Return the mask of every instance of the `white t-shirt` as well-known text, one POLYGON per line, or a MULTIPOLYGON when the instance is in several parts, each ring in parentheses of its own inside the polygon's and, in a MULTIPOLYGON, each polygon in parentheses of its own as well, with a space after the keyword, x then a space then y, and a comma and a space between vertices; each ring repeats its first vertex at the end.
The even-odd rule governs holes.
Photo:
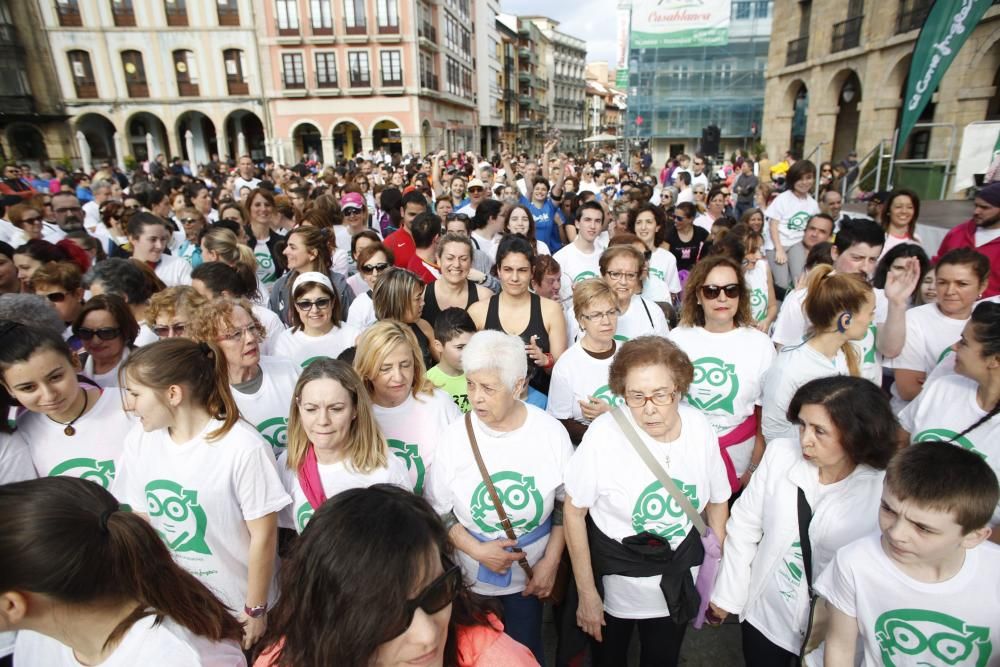
MULTIPOLYGON (((524 424, 513 431, 497 432, 486 427, 474 412, 469 413, 481 455, 516 535, 521 536, 534 530, 549 518, 556 499, 563 500, 563 471, 574 450, 565 429, 558 421, 533 405, 523 404, 527 412, 524 424)), ((440 437, 434 465, 430 469, 425 494, 439 515, 453 511, 461 525, 471 532, 492 539, 507 539, 473 455, 463 419, 452 422, 440 437)), ((510 568, 511 580, 508 586, 499 586, 477 581, 479 563, 462 551, 457 551, 466 581, 472 583, 472 591, 483 595, 496 596, 522 592, 526 586, 525 573, 516 564, 510 568)), ((523 548, 529 564, 534 564, 544 555, 548 539, 547 535, 523 548)))
POLYGON ((585 424, 590 423, 583 416, 579 401, 587 401, 591 395, 613 407, 623 404, 621 397, 613 394, 608 384, 609 369, 614 359, 614 354, 604 359, 595 358, 583 348, 582 343, 578 342, 567 349, 555 364, 552 370, 546 412, 558 419, 573 419, 585 424))
POLYGON ((116 366, 104 373, 100 374, 95 373, 94 368, 94 360, 92 356, 88 356, 82 370, 81 374, 88 378, 103 389, 113 388, 117 388, 119 385, 118 370, 129 355, 130 349, 126 346, 123 351, 121 358, 116 366))
POLYGON ((281 332, 276 338, 274 344, 274 356, 286 358, 303 368, 317 358, 330 358, 335 359, 343 350, 355 345, 355 341, 359 333, 355 328, 346 324, 335 326, 328 332, 320 336, 309 336, 302 330, 295 331, 288 329, 281 332))
POLYGON ((238 174, 234 179, 234 190, 233 194, 236 201, 240 201, 240 191, 245 187, 249 188, 251 191, 258 188, 262 180, 257 178, 245 179, 238 174))
POLYGON ((682 292, 677 269, 676 259, 672 253, 662 248, 655 248, 648 262, 648 275, 643 288, 642 296, 652 301, 665 302, 671 302, 671 295, 682 292))
POLYGON ((699 214, 694 220, 692 225, 700 227, 711 234, 714 221, 707 213, 699 214))
POLYGON ((1000 238, 1000 228, 996 229, 984 229, 977 226, 974 237, 976 247, 980 247, 992 241, 997 238, 1000 238))
POLYGON ((783 248, 787 249, 802 240, 809 218, 820 212, 816 200, 810 195, 800 199, 792 190, 787 190, 777 196, 767 208, 764 213, 767 220, 777 220, 779 236, 783 248))
MULTIPOLYGON (((201 433, 186 443, 175 443, 165 428, 146 433, 139 424, 127 435, 113 490, 118 498, 147 515, 151 524, 163 538, 178 564, 196 576, 232 610, 241 610, 247 601, 250 535, 245 523, 279 511, 291 502, 280 480, 272 451, 260 435, 246 422, 238 421, 224 437, 212 442, 205 441, 206 434, 218 429, 222 422, 211 419, 201 433)), ((277 598, 272 574, 269 603, 277 598)))
MULTIPOLYGON (((762 431, 767 442, 777 438, 796 438, 798 434, 796 427, 787 420, 786 413, 794 395, 801 386, 814 379, 838 375, 849 375, 849 369, 846 356, 842 350, 838 350, 835 358, 831 360, 807 343, 795 346, 783 348, 776 358, 765 376, 762 399, 762 431)), ((881 378, 865 373, 862 368, 862 376, 877 384, 881 378)), ((860 352, 856 343, 851 342, 856 351, 860 352)))
POLYGON ((151 328, 148 323, 144 321, 140 325, 139 332, 133 344, 137 348, 159 341, 160 339, 151 328))
POLYGON ((287 447, 287 423, 294 389, 301 369, 288 359, 275 357, 261 357, 259 364, 263 374, 260 388, 254 394, 247 394, 232 388, 232 394, 242 416, 271 446, 276 457, 287 447))
POLYGON ((587 279, 600 277, 599 261, 601 254, 601 250, 595 246, 594 252, 588 254, 580 250, 574 242, 564 246, 553 255, 553 259, 558 262, 561 270, 560 301, 572 300, 572 292, 575 284, 587 279))
POLYGON ((418 495, 422 493, 426 482, 426 474, 433 464, 438 440, 449 424, 461 418, 462 414, 448 393, 436 388, 431 395, 420 393, 417 399, 411 393, 403 403, 395 407, 384 407, 373 403, 372 407, 379 429, 387 441, 390 453, 401 460, 408 470, 410 486, 418 495))
POLYGON ((769 267, 766 261, 758 260, 753 268, 745 271, 744 276, 750 296, 751 314, 755 322, 761 322, 767 318, 769 303, 769 267))
POLYGON ((116 473, 116 462, 121 455, 125 437, 136 424, 136 420, 124 411, 120 394, 116 389, 104 390, 94 406, 73 425, 77 433, 68 437, 64 431, 65 427, 38 413, 26 412, 17 417, 17 429, 12 436, 12 442, 27 445, 38 477, 67 476, 85 479, 99 484, 106 489, 110 489, 116 473))
MULTIPOLYGON (((318 464, 317 466, 324 493, 328 499, 344 491, 355 488, 367 488, 376 484, 393 484, 412 492, 412 486, 405 466, 400 459, 389 454, 386 467, 378 468, 368 473, 363 473, 355 469, 349 462, 343 461, 332 464, 318 464)), ((292 503, 284 508, 279 514, 279 527, 295 529, 298 533, 302 533, 315 512, 308 500, 299 482, 297 473, 289 468, 287 462, 287 452, 282 452, 278 460, 279 473, 287 493, 292 497, 292 503)))
MULTIPOLYGON (((958 374, 942 377, 924 385, 922 392, 898 414, 900 425, 910 434, 912 442, 938 441, 957 445, 976 453, 989 463, 994 472, 1000 475, 1000 416, 995 417, 961 437, 957 436, 985 416, 988 412, 981 409, 976 398, 979 383, 958 374)), ((997 507, 991 523, 994 527, 1000 525, 1000 506, 997 507)))
MULTIPOLYGON (((767 335, 753 328, 741 327, 725 333, 712 333, 701 327, 677 327, 667 336, 686 353, 694 366, 694 379, 684 399, 686 403, 702 412, 709 421, 717 436, 721 437, 746 420, 762 402, 764 378, 775 357, 774 347, 767 335)), ((753 434, 748 439, 727 449, 738 474, 742 474, 749 465, 755 438, 753 434)))
POLYGON ((669 331, 669 327, 666 317, 661 309, 656 303, 638 295, 633 295, 628 309, 619 316, 615 339, 622 342, 644 335, 658 335, 666 337, 669 331))
MULTIPOLYGON (((129 629, 111 655, 100 663, 101 667, 134 667, 140 665, 157 665, 175 667, 244 667, 247 663, 241 649, 235 641, 214 642, 191 632, 168 617, 157 625, 153 614, 135 622, 129 629)), ((18 633, 14 654, 16 667, 78 667, 82 664, 76 658, 71 648, 48 636, 25 630, 18 633)))
MULTIPOLYGON (((347 276, 349 272, 350 264, 348 251, 338 247, 333 251, 331 259, 331 271, 347 276)), ((348 240, 348 249, 350 246, 348 240)))
MULTIPOLYGON (((940 361, 951 353, 951 346, 959 339, 968 319, 956 319, 948 317, 941 312, 936 304, 927 304, 906 310, 906 337, 904 347, 898 356, 885 362, 887 367, 923 372, 929 375, 940 361)), ((899 412, 909 403, 899 395, 898 386, 894 383, 891 390, 893 411, 899 412)))
POLYGON ((903 572, 882 547, 880 534, 875 533, 841 548, 831 565, 819 577, 815 586, 817 592, 842 613, 857 619, 860 637, 864 642, 864 665, 947 665, 955 667, 992 667, 998 664, 998 649, 1000 645, 1000 547, 987 541, 965 552, 965 560, 959 572, 946 581, 935 583, 917 581, 903 572))
MULTIPOLYGON (((32 461, 30 450, 23 440, 14 438, 9 434, 0 432, 0 485, 37 478, 38 476, 32 461)), ((4 651, 0 650, 0 656, 4 651)))
MULTIPOLYGON (((617 541, 647 531, 668 540, 673 549, 678 547, 692 528, 690 520, 644 463, 620 429, 612 414, 606 412, 593 421, 564 473, 566 492, 576 507, 587 508, 597 527, 607 536, 617 541)), ((686 405, 678 405, 682 425, 680 438, 668 443, 653 440, 635 422, 628 408, 623 411, 646 446, 674 481, 698 511, 703 511, 707 503, 722 503, 729 499, 731 491, 715 434, 702 414, 686 405)), ((608 575, 604 577, 604 611, 618 618, 639 619, 666 617, 670 614, 659 584, 661 576, 635 577, 608 575)), ((698 568, 692 568, 693 577, 698 568)))
POLYGON ((192 268, 190 263, 183 259, 170 255, 163 254, 155 269, 156 275, 169 287, 191 284, 191 276, 192 268))
POLYGON ((368 294, 367 290, 356 295, 349 308, 346 321, 347 325, 354 327, 358 331, 362 331, 375 323, 376 319, 372 298, 368 294))
POLYGON ((266 336, 260 345, 261 355, 273 355, 273 350, 274 342, 278 335, 286 328, 279 315, 275 313, 268 308, 257 304, 252 304, 252 311, 254 315, 265 329, 266 336))

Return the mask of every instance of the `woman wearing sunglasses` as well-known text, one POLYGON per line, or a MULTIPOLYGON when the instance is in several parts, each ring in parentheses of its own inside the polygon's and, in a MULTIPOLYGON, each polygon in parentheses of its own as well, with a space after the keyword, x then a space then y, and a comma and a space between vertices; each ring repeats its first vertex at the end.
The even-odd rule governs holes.
POLYGON ((192 337, 187 329, 195 311, 205 303, 205 298, 191 286, 170 287, 152 296, 146 314, 147 322, 152 324, 151 328, 153 332, 159 339, 177 337, 192 337))
MULTIPOLYGON (((271 287, 268 306, 287 323, 291 324, 294 310, 291 306, 293 286, 299 275, 309 272, 317 272, 323 274, 336 290, 342 309, 338 316, 343 317, 351 305, 354 295, 344 275, 332 270, 331 247, 332 230, 309 225, 301 225, 289 233, 282 253, 287 265, 288 272, 281 276, 271 287)), ((337 319, 338 324, 343 319, 337 319)))
POLYGON ((70 476, 83 478, 109 488, 113 480, 124 437, 135 424, 122 409, 118 391, 105 391, 93 384, 81 385, 76 358, 66 343, 55 333, 6 321, 0 323, 0 376, 4 390, 12 400, 0 401, 4 405, 19 405, 25 409, 18 417, 10 448, 27 447, 38 476, 70 476))
POLYGON ((474 251, 472 241, 468 235, 460 233, 446 233, 438 240, 437 255, 441 273, 439 279, 427 285, 424 292, 424 305, 421 317, 433 327, 438 315, 447 308, 456 307, 466 310, 477 301, 489 299, 493 294, 489 289, 469 279, 474 251))
POLYGON ((760 463, 764 453, 764 440, 760 430, 759 416, 764 377, 775 356, 774 346, 768 336, 755 328, 751 313, 750 293, 738 263, 728 257, 710 256, 697 263, 686 284, 680 326, 670 332, 669 338, 687 354, 694 366, 693 380, 684 398, 685 403, 703 413, 716 433, 732 489, 734 493, 749 481, 750 476, 760 463))
POLYGON ((22 245, 29 240, 42 238, 43 224, 43 212, 37 208, 28 204, 17 204, 7 209, 7 217, 16 229, 10 239, 10 243, 15 247, 22 245))
POLYGON ((365 289, 357 294, 348 311, 347 324, 361 332, 376 321, 373 300, 373 291, 378 277, 391 268, 394 261, 394 254, 380 242, 365 246, 357 253, 358 271, 355 277, 361 278, 365 289))
POLYGON ((270 615, 271 624, 263 643, 267 648, 254 667, 352 665, 377 665, 392 667, 417 664, 429 667, 470 667, 496 665, 523 667, 538 665, 528 650, 503 633, 503 625, 494 613, 465 587, 444 527, 427 501, 396 487, 381 484, 366 488, 351 489, 332 498, 317 511, 281 569, 280 581, 282 596, 270 615), (313 594, 320 585, 325 592, 321 597, 313 594))
POLYGON ((358 332, 354 327, 342 322, 342 306, 338 295, 326 274, 315 272, 306 272, 297 275, 292 290, 291 328, 280 332, 274 344, 274 355, 292 360, 295 364, 304 368, 314 359, 326 357, 335 358, 345 349, 354 346, 358 332))
POLYGON ((176 255, 186 260, 193 268, 198 266, 204 261, 202 256, 200 240, 207 223, 205 216, 197 209, 190 207, 184 207, 178 213, 177 221, 181 226, 184 235, 184 239, 177 248, 176 255))
POLYGON ((72 334, 72 324, 82 310, 84 290, 82 286, 82 276, 78 267, 70 262, 52 262, 44 265, 35 272, 32 283, 35 295, 44 297, 55 310, 66 325, 64 336, 74 350, 80 349, 80 340, 72 334))
POLYGON ((81 340, 84 351, 80 356, 83 366, 82 373, 103 388, 119 386, 118 368, 128 356, 139 333, 140 328, 126 302, 119 296, 112 294, 102 294, 93 297, 84 304, 73 324, 73 334, 81 340))

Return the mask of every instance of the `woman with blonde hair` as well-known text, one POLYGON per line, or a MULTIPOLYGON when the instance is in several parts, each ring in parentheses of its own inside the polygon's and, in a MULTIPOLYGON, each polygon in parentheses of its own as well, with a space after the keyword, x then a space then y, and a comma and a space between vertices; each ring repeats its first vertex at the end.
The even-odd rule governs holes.
MULTIPOLYGON (((796 427, 787 418, 788 406, 797 389, 810 380, 831 375, 862 376, 862 349, 859 342, 867 336, 875 314, 875 293, 865 279, 858 274, 836 273, 831 265, 819 265, 810 271, 803 311, 810 325, 806 340, 797 346, 784 346, 765 376, 762 400, 762 431, 766 440, 795 437, 796 427)), ((881 384, 881 375, 877 365, 864 365, 869 381, 881 384)))
POLYGON ((240 243, 236 235, 230 230, 223 227, 213 226, 205 232, 201 239, 201 255, 204 262, 221 262, 234 269, 248 286, 254 285, 257 292, 255 299, 264 291, 256 275, 256 260, 253 252, 248 245, 240 243))
POLYGON ((320 359, 309 365, 302 373, 293 389, 289 411, 288 440, 287 450, 278 458, 278 468, 287 492, 292 496, 293 502, 280 516, 280 525, 302 532, 314 513, 329 498, 351 488, 366 488, 375 484, 389 483, 411 490, 412 486, 404 464, 394 456, 390 456, 386 441, 376 422, 370 396, 365 384, 351 366, 345 362, 331 359, 320 359))
POLYGON ((133 429, 126 438, 112 492, 150 522, 173 553, 177 563, 203 581, 244 624, 243 647, 249 650, 266 629, 266 611, 277 595, 273 582, 276 573, 277 513, 291 501, 279 479, 272 452, 254 428, 243 421, 229 387, 226 358, 214 344, 173 337, 139 348, 124 364, 120 373, 125 408, 139 418, 142 427, 133 429))
POLYGON ((375 418, 383 435, 387 438, 390 450, 407 465, 412 488, 419 494, 423 491, 426 473, 432 464, 437 440, 446 427, 462 415, 448 393, 434 387, 426 377, 426 371, 415 335, 410 327, 400 321, 381 318, 359 337, 354 366, 371 395, 375 418))
POLYGON ((185 337, 190 337, 187 328, 195 311, 205 303, 206 299, 191 286, 178 286, 168 288, 153 295, 146 312, 147 321, 151 324, 151 329, 158 338, 185 337))
POLYGON ((435 339, 433 327, 421 317, 424 306, 424 285, 420 278, 408 270, 397 268, 391 268, 377 278, 373 290, 372 299, 376 320, 393 319, 409 327, 415 337, 425 369, 435 365, 436 359, 432 343, 435 339))

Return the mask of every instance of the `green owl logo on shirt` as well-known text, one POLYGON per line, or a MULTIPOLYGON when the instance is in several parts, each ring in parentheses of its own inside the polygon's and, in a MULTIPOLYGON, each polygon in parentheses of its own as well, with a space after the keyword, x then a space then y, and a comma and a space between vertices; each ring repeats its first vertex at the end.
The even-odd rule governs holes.
POLYGON ((284 417, 274 417, 261 422, 256 427, 258 431, 271 446, 275 450, 283 450, 287 445, 288 434, 287 429, 288 420, 284 417))
POLYGON ((861 344, 864 349, 863 364, 876 364, 876 352, 877 330, 877 326, 873 323, 869 325, 869 335, 862 340, 861 344))
POLYGON ((694 361, 694 369, 693 380, 686 397, 689 404, 704 412, 720 411, 734 414, 734 400, 738 393, 740 385, 734 364, 728 364, 724 360, 713 357, 703 357, 694 361))
POLYGON ((804 231, 811 216, 810 214, 804 211, 800 211, 791 216, 788 221, 788 229, 791 231, 804 231))
POLYGON ((419 452, 419 446, 415 443, 407 443, 401 440, 395 439, 388 439, 388 446, 391 452, 405 463, 408 471, 414 472, 416 479, 414 487, 414 492, 419 496, 422 492, 426 469, 424 461, 419 452))
POLYGON ((613 408, 624 404, 622 397, 613 394, 608 385, 600 386, 592 395, 596 399, 606 403, 613 408))
POLYGON ((114 479, 116 468, 113 460, 101 461, 90 458, 73 458, 65 461, 56 466, 49 472, 48 476, 64 476, 75 477, 97 483, 106 489, 110 488, 111 483, 114 479))
POLYGON ((754 288, 750 294, 750 303, 751 311, 756 321, 763 321, 767 315, 768 297, 766 292, 760 288, 754 288))
POLYGON ((650 278, 655 278, 663 282, 665 278, 665 272, 659 269, 650 267, 647 270, 650 278))
MULTIPOLYGON (((636 501, 632 514, 632 525, 635 533, 649 532, 657 535, 666 540, 685 536, 689 523, 684 511, 657 480, 645 488, 636 501)), ((674 483, 690 501, 696 510, 700 508, 696 485, 686 484, 681 480, 673 478, 674 483)))
POLYGON ((578 283, 591 278, 595 278, 598 276, 592 271, 583 271, 575 276, 573 280, 574 284, 578 283))
POLYGON ((178 552, 195 552, 208 555, 212 553, 205 540, 207 525, 207 518, 203 508, 198 503, 198 491, 185 489, 175 482, 168 480, 152 480, 146 487, 147 510, 154 526, 169 548, 178 552))
POLYGON ((984 459, 988 458, 985 454, 976 449, 972 441, 964 436, 959 437, 957 432, 947 429, 927 429, 918 433, 913 439, 913 443, 922 442, 939 442, 958 445, 978 455, 984 459))
POLYGON ((260 279, 265 283, 272 283, 276 281, 276 276, 274 270, 273 260, 269 252, 259 252, 254 255, 258 266, 265 275, 260 279))
POLYGON ((298 528, 298 532, 302 533, 313 516, 315 511, 311 504, 307 501, 300 505, 296 512, 295 521, 298 528))
POLYGON ((876 621, 874 628, 877 641, 881 650, 882 662, 888 667, 907 665, 947 666, 964 665, 971 667, 987 667, 992 651, 989 628, 971 625, 962 620, 946 614, 922 609, 899 609, 883 613, 876 621))
MULTIPOLYGON (((526 534, 540 525, 544 508, 544 499, 536 487, 534 477, 526 477, 515 471, 502 471, 491 475, 491 480, 515 531, 526 534)), ((473 520, 483 533, 503 532, 503 527, 497 517, 497 513, 485 483, 481 482, 473 492, 470 502, 470 509, 473 520)))

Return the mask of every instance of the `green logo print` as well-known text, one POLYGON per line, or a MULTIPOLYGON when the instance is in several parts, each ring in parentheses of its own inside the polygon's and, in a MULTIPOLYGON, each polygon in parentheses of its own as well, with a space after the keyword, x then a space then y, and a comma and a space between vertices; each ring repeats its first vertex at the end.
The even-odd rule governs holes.
MULTIPOLYGON (((632 526, 636 534, 646 531, 657 535, 667 540, 685 535, 689 521, 683 510, 663 488, 659 481, 653 481, 640 495, 635 504, 632 514, 632 526)), ((695 485, 686 484, 678 479, 672 478, 676 485, 689 499, 697 511, 700 505, 697 495, 697 489, 695 485)))
POLYGON ((210 555, 212 553, 205 540, 207 517, 202 507, 198 504, 197 491, 184 489, 178 484, 169 480, 152 480, 146 487, 146 496, 148 513, 154 526, 171 550, 182 552, 195 552, 210 555))
POLYGON ((298 532, 302 533, 311 519, 315 511, 310 503, 307 501, 300 506, 296 512, 295 522, 298 527, 298 532))
POLYGON ((593 271, 583 271, 575 276, 574 281, 573 279, 574 284, 588 279, 598 277, 593 271))
POLYGON ((739 380, 736 373, 734 364, 728 364, 723 360, 713 357, 703 357, 694 361, 694 371, 693 380, 687 395, 688 402, 694 407, 702 411, 722 411, 734 414, 734 400, 739 390, 739 380))
POLYGON ((631 339, 629 339, 629 337, 623 335, 617 334, 616 333, 613 337, 614 340, 620 342, 626 342, 631 339))
POLYGON ((767 317, 768 301, 767 293, 762 288, 754 288, 750 294, 750 305, 753 316, 756 321, 762 321, 767 317))
POLYGON ((612 393, 608 384, 600 387, 594 392, 593 397, 598 400, 603 401, 613 408, 614 408, 625 404, 623 398, 612 393))
POLYGON ((262 282, 267 283, 272 283, 276 281, 276 276, 274 270, 274 266, 272 258, 269 253, 255 253, 256 264, 264 271, 268 273, 262 278, 262 282))
POLYGON ((115 476, 115 465, 113 460, 101 461, 90 458, 73 458, 65 461, 56 466, 49 472, 48 476, 70 476, 94 482, 108 489, 115 476))
POLYGON ((863 364, 872 364, 876 363, 876 347, 877 329, 876 325, 873 323, 869 325, 869 334, 862 340, 861 344, 865 351, 863 358, 863 364))
POLYGON ((951 346, 944 349, 941 353, 937 359, 937 363, 939 363, 947 357, 953 350, 951 346))
POLYGON ((913 443, 922 442, 939 442, 958 445, 966 449, 975 453, 984 459, 988 458, 985 454, 979 451, 969 439, 964 436, 959 437, 957 432, 947 429, 927 429, 917 434, 913 439, 913 443))
POLYGON ((659 280, 663 281, 665 277, 665 272, 659 269, 653 268, 648 268, 647 270, 650 277, 652 278, 654 277, 659 280))
POLYGON ((794 598, 803 579, 804 573, 804 564, 800 540, 795 540, 791 545, 789 551, 783 559, 782 566, 778 573, 779 578, 785 583, 778 590, 782 596, 786 601, 794 598))
POLYGON ((422 491, 426 469, 424 462, 419 452, 419 446, 415 443, 407 443, 401 440, 395 439, 388 439, 388 446, 391 452, 406 464, 408 471, 415 472, 416 479, 414 489, 414 493, 420 495, 422 491))
MULTIPOLYGON (((492 475, 491 478, 500 500, 510 518, 512 527, 524 533, 529 532, 541 524, 544 500, 540 492, 536 489, 534 479, 513 471, 502 471, 492 475), (531 515, 528 519, 522 518, 526 515, 531 515)), ((470 503, 471 515, 479 528, 485 533, 504 532, 500 523, 493 503, 485 484, 481 482, 474 491, 470 503)))
POLYGON ((960 619, 938 612, 919 609, 899 609, 884 613, 875 621, 876 638, 881 650, 883 664, 888 667, 907 665, 926 665, 930 667, 964 665, 971 667, 987 667, 992 651, 989 628, 970 625, 960 619))
POLYGON ((809 213, 802 211, 800 211, 789 218, 788 223, 788 229, 791 231, 802 231, 806 228, 808 221, 811 217, 809 213))
POLYGON ((256 426, 257 430, 272 447, 275 450, 283 450, 287 445, 288 434, 287 433, 287 418, 283 417, 275 417, 265 420, 256 426))
POLYGON ((300 364, 303 369, 307 367, 315 361, 325 359, 329 359, 329 357, 325 355, 316 355, 318 356, 311 357, 305 360, 300 364))

